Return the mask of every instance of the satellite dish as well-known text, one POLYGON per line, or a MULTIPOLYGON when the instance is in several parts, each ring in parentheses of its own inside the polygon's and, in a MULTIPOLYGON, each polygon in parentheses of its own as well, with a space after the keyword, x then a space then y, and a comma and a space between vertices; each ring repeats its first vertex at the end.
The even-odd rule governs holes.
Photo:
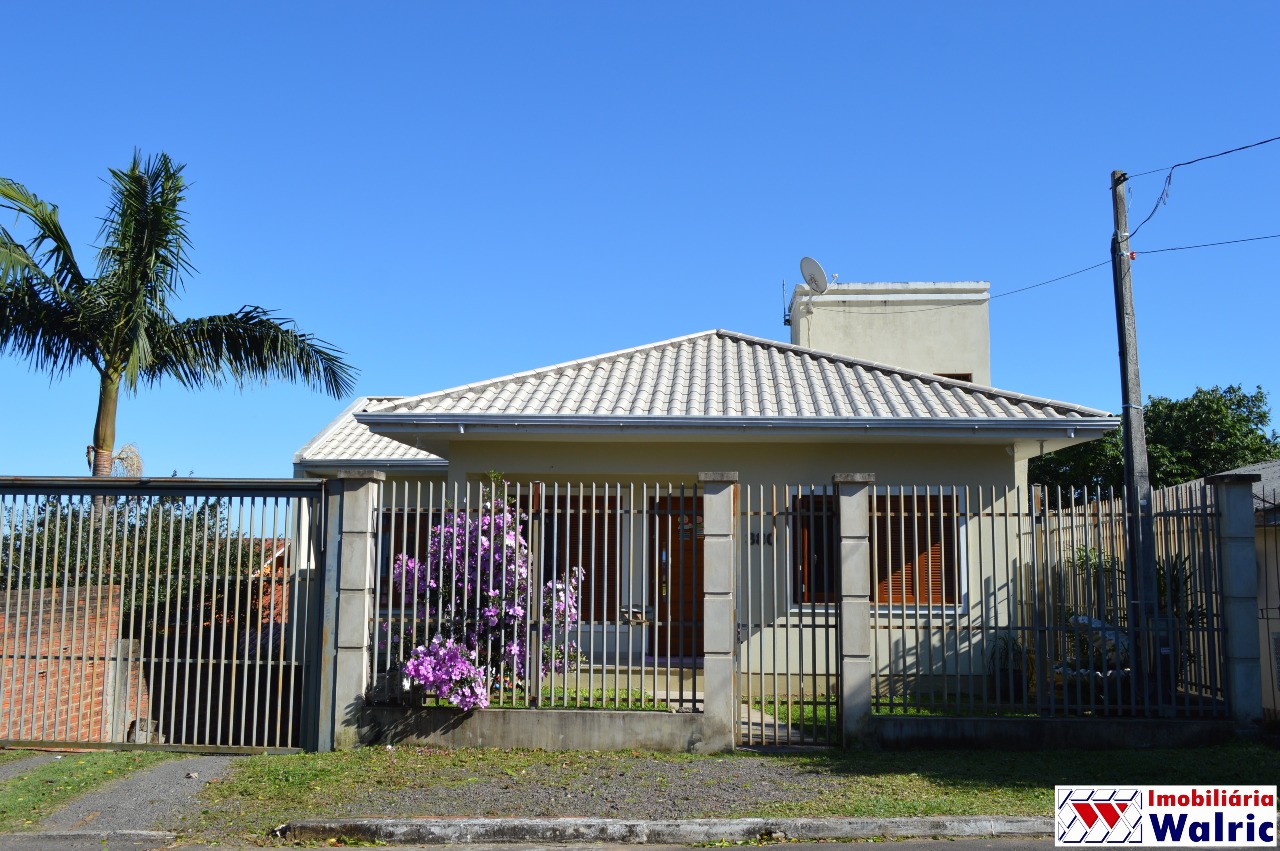
POLYGON ((826 274, 822 266, 815 260, 807 256, 802 258, 800 265, 801 275, 808 287, 816 294, 822 294, 828 289, 828 282, 826 274))

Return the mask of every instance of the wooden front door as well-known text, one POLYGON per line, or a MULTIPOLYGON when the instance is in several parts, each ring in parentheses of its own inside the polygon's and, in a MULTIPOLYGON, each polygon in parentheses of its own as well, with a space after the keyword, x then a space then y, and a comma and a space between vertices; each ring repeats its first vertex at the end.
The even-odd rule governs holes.
POLYGON ((650 505, 650 593, 656 596, 656 621, 650 633, 649 655, 659 658, 695 658, 703 655, 703 536, 702 497, 668 496, 654 499, 650 505))

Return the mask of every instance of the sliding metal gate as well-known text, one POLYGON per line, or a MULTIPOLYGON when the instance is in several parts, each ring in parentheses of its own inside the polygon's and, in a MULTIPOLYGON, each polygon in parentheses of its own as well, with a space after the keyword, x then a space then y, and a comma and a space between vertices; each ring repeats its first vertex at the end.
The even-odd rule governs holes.
POLYGON ((110 479, 4 479, 0 483, 0 745, 155 748, 237 752, 290 750, 304 747, 302 707, 319 624, 314 612, 319 590, 323 483, 316 480, 110 479))

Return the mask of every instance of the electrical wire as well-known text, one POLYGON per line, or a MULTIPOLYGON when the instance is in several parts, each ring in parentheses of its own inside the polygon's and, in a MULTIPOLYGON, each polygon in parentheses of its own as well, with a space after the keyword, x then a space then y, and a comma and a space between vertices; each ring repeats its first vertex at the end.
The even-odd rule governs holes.
POLYGON ((1220 246, 1264 240, 1280 238, 1280 234, 1270 235, 1217 242, 1165 248, 1131 252, 1136 255, 1150 254, 1174 251, 1220 246))
MULTIPOLYGON (((1111 263, 1109 259, 1088 267, 1034 284, 992 295, 987 299, 978 299, 920 308, 897 311, 863 311, 810 303, 810 309, 861 315, 894 315, 933 311, 982 303, 1046 286, 1096 269, 1111 263)), ((1262 236, 1198 244, 1130 252, 1133 256, 1221 246, 1280 238, 1280 234, 1262 236)))
POLYGON ((1271 138, 1218 153, 1201 157, 1167 167, 1163 167, 1134 174, 1128 175, 1127 179, 1135 178, 1165 171, 1171 171, 1178 167, 1194 164, 1202 161, 1219 157, 1256 147, 1274 142, 1280 141, 1280 136, 1271 138))
POLYGON ((889 312, 893 315, 934 311, 938 310, 984 303, 999 298, 1023 292, 1041 287, 1073 277, 1109 264, 1109 259, 1100 263, 1060 276, 1039 283, 992 295, 986 299, 978 299, 923 308, 919 308, 897 311, 865 311, 831 307, 819 304, 810 304, 811 309, 864 315, 885 315, 889 312))
MULTIPOLYGON (((1162 204, 1167 203, 1169 191, 1174 171, 1178 168, 1194 164, 1246 150, 1274 142, 1280 141, 1280 135, 1257 142, 1217 153, 1200 157, 1187 161, 1175 164, 1169 167, 1160 193, 1152 210, 1141 223, 1130 231, 1128 238, 1132 239, 1144 225, 1152 219, 1162 204)), ((1126 175, 1125 179, 1126 183, 1133 178, 1160 172, 1166 169, 1155 169, 1132 175, 1126 175)))

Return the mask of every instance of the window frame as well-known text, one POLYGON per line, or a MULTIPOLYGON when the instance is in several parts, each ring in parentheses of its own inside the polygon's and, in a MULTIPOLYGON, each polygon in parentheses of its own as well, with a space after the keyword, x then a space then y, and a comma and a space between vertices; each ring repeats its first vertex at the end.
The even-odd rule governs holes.
POLYGON ((789 609, 812 608, 834 608, 840 601, 840 589, 836 582, 839 576, 838 564, 833 570, 833 559, 838 561, 840 547, 837 499, 831 488, 824 486, 789 495, 788 503, 790 566, 788 580, 788 597, 789 609), (822 560, 821 570, 826 586, 815 593, 810 579, 815 572, 809 559, 811 555, 822 560), (811 526, 805 521, 820 520, 825 528, 815 535, 811 526), (809 544, 814 537, 825 540, 825 545, 815 552, 809 544), (827 510, 814 510, 815 503, 827 510))
MULTIPOLYGON (((871 569, 871 607, 879 614, 955 613, 968 608, 970 595, 967 526, 966 490, 961 488, 894 486, 877 486, 872 491, 869 520, 871 569), (879 574, 879 537, 882 533, 878 525, 883 521, 886 530, 895 515, 888 500, 910 500, 926 499, 926 504, 934 499, 950 501, 950 508, 940 513, 943 529, 951 533, 950 549, 954 560, 950 567, 950 580, 948 584, 947 565, 943 564, 943 589, 953 589, 952 599, 906 600, 899 598, 880 599, 878 591, 882 583, 879 574), (880 508, 882 499, 886 508, 880 508)), ((921 523, 920 514, 914 513, 918 547, 921 523)), ((946 548, 945 543, 941 554, 945 559, 946 548)), ((926 535, 926 544, 932 536, 926 535)))
MULTIPOLYGON (((877 613, 884 614, 960 611, 969 605, 967 521, 965 491, 959 488, 878 486, 869 494, 870 604, 877 613), (950 502, 950 506, 941 513, 940 522, 951 541, 942 542, 941 555, 945 559, 949 551, 953 560, 951 566, 944 564, 942 586, 951 595, 936 599, 880 599, 878 592, 882 582, 877 574, 879 570, 878 542, 889 532, 888 525, 897 514, 888 501, 904 499, 909 502, 920 499, 950 502)), ((828 589, 820 595, 826 599, 814 599, 811 583, 800 579, 812 576, 812 564, 802 557, 812 536, 811 525, 805 522, 807 518, 819 518, 828 523, 826 551, 838 560, 840 543, 835 492, 831 486, 818 486, 790 494, 787 503, 789 540, 785 544, 790 554, 787 596, 789 611, 832 608, 840 602, 840 589, 833 584, 840 573, 826 564, 828 589), (804 506, 817 500, 830 510, 816 513, 804 506)), ((921 521, 917 518, 915 525, 920 529, 921 521)), ((926 543, 930 543, 930 535, 926 534, 926 543)))

